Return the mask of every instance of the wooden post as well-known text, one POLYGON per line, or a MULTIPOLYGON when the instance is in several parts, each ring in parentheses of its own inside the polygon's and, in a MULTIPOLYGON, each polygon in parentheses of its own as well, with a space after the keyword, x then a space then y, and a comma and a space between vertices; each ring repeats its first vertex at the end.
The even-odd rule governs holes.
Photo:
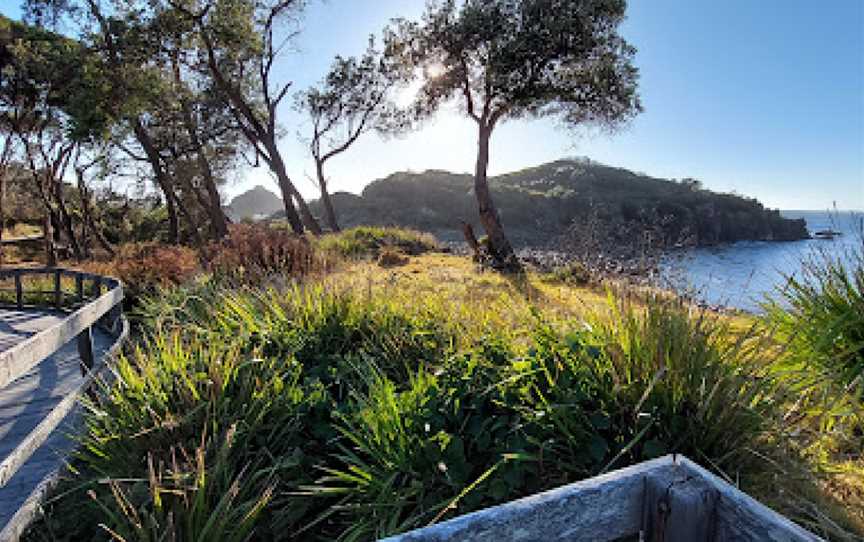
POLYGON ((84 300, 84 284, 83 275, 76 273, 75 276, 76 292, 76 296, 77 302, 83 304, 84 300))
POLYGON ((92 293, 94 298, 97 298, 101 296, 102 285, 101 281, 101 277, 97 276, 93 278, 93 289, 92 293))
POLYGON ((93 368, 94 362, 94 358, 92 336, 92 327, 88 327, 77 336, 77 343, 78 351, 81 361, 81 367, 82 375, 86 376, 89 371, 93 368))
POLYGON ((62 278, 61 271, 58 269, 54 271, 54 304, 57 309, 60 309, 62 306, 62 278))
POLYGON ((6 180, 6 164, 5 166, 6 151, 9 147, 10 140, 8 135, 7 137, 2 158, 4 164, 3 167, 2 172, 0 172, 0 268, 5 264, 5 258, 4 247, 2 241, 6 222, 5 215, 6 180))
POLYGON ((692 540, 713 541, 716 533, 718 491, 704 480, 694 476, 674 478, 646 476, 644 481, 643 500, 643 524, 642 531, 647 542, 670 542, 692 540))
POLYGON ((16 295, 16 305, 19 310, 23 309, 23 288, 21 274, 21 270, 16 270, 14 276, 15 287, 16 295))

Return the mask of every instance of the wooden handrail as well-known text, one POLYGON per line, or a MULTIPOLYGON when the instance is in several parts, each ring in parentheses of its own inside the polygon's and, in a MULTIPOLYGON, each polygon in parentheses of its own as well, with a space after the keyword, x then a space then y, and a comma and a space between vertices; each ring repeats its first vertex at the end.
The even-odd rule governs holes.
POLYGON ((82 383, 66 396, 26 438, 0 463, 0 487, 4 487, 23 464, 47 439, 72 409, 80 395, 87 391, 109 358, 115 355, 128 334, 128 324, 122 314, 123 287, 119 280, 107 277, 64 269, 42 268, 28 269, 0 269, 0 280, 14 279, 15 289, 15 308, 21 310, 25 307, 24 303, 26 292, 23 279, 28 276, 50 276, 53 280, 53 289, 49 292, 40 289, 39 294, 52 293, 51 303, 44 308, 64 311, 67 315, 63 320, 52 326, 38 332, 12 347, 0 353, 0 389, 6 386, 52 355, 72 340, 76 339, 84 377, 82 383), (97 366, 92 341, 92 329, 94 325, 103 328, 118 339, 97 366), (62 289, 62 280, 66 276, 75 280, 75 300, 83 304, 87 299, 85 282, 90 281, 92 285, 91 293, 92 299, 82 306, 69 310, 63 305, 65 295, 62 289), (102 294, 102 285, 108 285, 108 290, 102 294))

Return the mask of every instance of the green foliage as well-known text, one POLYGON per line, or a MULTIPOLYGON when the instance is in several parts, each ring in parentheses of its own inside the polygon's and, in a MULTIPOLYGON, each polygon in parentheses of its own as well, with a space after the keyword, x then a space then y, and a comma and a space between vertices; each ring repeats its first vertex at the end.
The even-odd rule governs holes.
POLYGON ((683 453, 718 469, 729 467, 746 470, 745 460, 752 459, 751 451, 758 448, 759 439, 772 428, 777 428, 776 407, 784 401, 784 389, 772 373, 773 359, 768 353, 772 342, 753 327, 744 332, 736 332, 727 320, 705 311, 695 313, 679 300, 650 299, 644 312, 626 306, 616 309, 611 324, 598 324, 591 333, 602 341, 598 345, 607 361, 607 385, 615 388, 616 412, 623 416, 610 422, 616 427, 627 427, 638 446, 629 450, 632 460, 645 459, 669 452, 683 453))
POLYGON ((223 290, 210 281, 166 291, 140 310, 140 325, 150 333, 129 357, 121 360, 105 399, 87 409, 85 433, 70 476, 31 535, 62 532, 68 539, 107 539, 107 528, 130 540, 219 538, 369 540, 550 488, 671 451, 692 454, 719 469, 735 464, 746 477, 745 450, 757 444, 772 417, 776 391, 757 346, 747 338, 728 344, 728 330, 716 320, 659 298, 650 300, 647 310, 613 302, 614 314, 585 323, 548 321, 538 312, 514 329, 460 320, 445 303, 406 306, 377 295, 349 294, 306 283, 281 291, 223 290), (66 519, 73 509, 78 519, 71 527, 66 519), (466 336, 468 324, 480 333, 466 336))
POLYGON ((581 0, 552 2, 545 0, 470 0, 463 2, 440 0, 428 4, 421 23, 396 20, 390 47, 401 54, 405 62, 423 68, 425 76, 415 107, 422 116, 434 113, 447 100, 458 97, 469 115, 482 126, 493 127, 499 119, 556 116, 570 125, 594 123, 609 127, 623 123, 641 110, 637 92, 638 72, 632 63, 635 50, 618 32, 627 4, 623 1, 596 2, 581 0))
POLYGON ((575 262, 554 270, 548 277, 549 280, 579 285, 587 285, 593 281, 594 277, 590 269, 580 262, 575 262))
POLYGON ((415 255, 431 251, 438 250, 439 246, 436 240, 431 235, 408 229, 387 227, 359 226, 334 234, 329 234, 317 240, 317 245, 322 251, 334 253, 344 257, 352 258, 370 256, 377 256, 382 247, 390 247, 398 249, 406 254, 415 255))
POLYGON ((380 251, 377 261, 378 265, 385 268, 402 266, 407 264, 410 260, 401 250, 391 247, 383 247, 380 251))
POLYGON ((848 264, 836 255, 826 252, 818 253, 805 263, 799 276, 789 276, 774 300, 769 300, 765 305, 768 324, 774 326, 789 345, 787 353, 792 362, 813 368, 848 386, 864 378, 864 239, 849 252, 848 264))

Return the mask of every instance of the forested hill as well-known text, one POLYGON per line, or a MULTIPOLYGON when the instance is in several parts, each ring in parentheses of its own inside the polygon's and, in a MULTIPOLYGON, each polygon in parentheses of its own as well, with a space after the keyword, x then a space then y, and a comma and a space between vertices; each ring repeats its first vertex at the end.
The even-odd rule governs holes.
POLYGON ((226 208, 226 212, 231 219, 236 221, 248 218, 253 218, 266 217, 275 213, 284 208, 281 200, 271 191, 259 185, 235 197, 226 208))
MULTIPOLYGON (((743 240, 797 240, 808 236, 804 221, 784 219, 777 210, 768 210, 756 200, 732 194, 720 194, 703 189, 699 182, 691 179, 677 181, 654 178, 582 159, 578 160, 562 160, 492 178, 489 182, 504 225, 514 242, 521 245, 545 245, 563 233, 576 221, 592 217, 611 222, 637 221, 655 224, 662 223, 671 240, 685 229, 693 234, 698 245, 706 245, 743 240)), ((373 182, 365 188, 360 196, 338 192, 333 199, 342 226, 365 224, 406 226, 433 232, 446 238, 457 235, 460 220, 467 220, 478 226, 476 204, 472 190, 473 181, 470 175, 431 170, 421 173, 400 172, 373 182)), ((317 202, 313 202, 313 210, 319 211, 317 202)))

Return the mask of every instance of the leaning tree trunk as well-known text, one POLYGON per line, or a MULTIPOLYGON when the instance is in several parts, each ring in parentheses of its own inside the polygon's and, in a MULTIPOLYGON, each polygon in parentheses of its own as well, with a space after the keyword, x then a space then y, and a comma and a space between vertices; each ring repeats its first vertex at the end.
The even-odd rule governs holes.
POLYGON ((89 229, 90 233, 94 236, 102 247, 112 258, 116 256, 116 252, 114 248, 105 236, 104 233, 98 225, 93 210, 90 190, 86 188, 83 172, 76 169, 76 174, 78 182, 78 189, 82 204, 82 209, 83 221, 85 229, 89 229))
MULTIPOLYGON (((222 239, 228 235, 228 221, 222 206, 221 198, 217 188, 215 178, 208 158, 205 153, 205 146, 198 135, 198 124, 193 116, 192 106, 184 93, 180 92, 180 101, 183 117, 183 121, 195 153, 197 163, 205 185, 208 201, 201 202, 208 213, 210 219, 212 232, 217 239, 222 239)), ((175 82, 179 88, 184 87, 180 71, 178 55, 175 50, 172 56, 172 64, 175 82)), ((192 191, 198 196, 198 192, 193 186, 192 191)))
POLYGON ((196 155, 196 160, 202 176, 208 198, 208 204, 207 209, 215 236, 220 240, 228 235, 228 221, 222 206, 221 199, 209 160, 206 155, 204 146, 197 134, 197 125, 194 121, 189 103, 184 99, 182 105, 185 125, 196 155))
POLYGON ((295 203, 299 210, 304 223, 306 227, 313 235, 320 236, 323 232, 319 224, 311 212, 305 200, 295 186, 292 192, 295 203))
POLYGON ((487 173, 488 169, 490 140, 493 127, 481 124, 479 130, 478 153, 475 172, 474 187, 478 205, 480 221, 488 237, 491 256, 496 267, 506 270, 516 271, 522 268, 510 243, 505 234, 492 198, 488 183, 487 173))
POLYGON ((323 171, 323 164, 320 160, 316 160, 316 170, 321 196, 321 203, 322 203, 327 223, 333 232, 337 232, 341 231, 327 186, 323 171))
POLYGON ((294 232, 301 236, 304 232, 304 224, 314 235, 320 235, 321 231, 319 226, 306 205, 303 199, 289 178, 285 165, 274 142, 268 142, 267 150, 271 158, 271 170, 276 174, 280 189, 286 213, 286 217, 294 232), (295 207, 295 200, 298 206, 295 207))
POLYGON ((171 244, 180 244, 180 234, 179 219, 177 210, 168 180, 161 163, 161 158, 158 153, 153 142, 140 119, 136 119, 134 125, 134 131, 136 138, 144 150, 152 169, 156 183, 165 197, 167 210, 169 217, 169 236, 171 244))
POLYGON ((76 235, 72 217, 68 210, 63 193, 63 184, 62 180, 52 179, 54 197, 60 224, 68 239, 69 246, 76 260, 81 261, 83 258, 83 253, 79 242, 76 235))
POLYGON ((171 244, 179 245, 181 241, 180 236, 180 229, 179 218, 174 200, 173 195, 169 192, 170 188, 159 182, 159 186, 162 191, 166 201, 166 205, 169 221, 169 239, 171 244))

